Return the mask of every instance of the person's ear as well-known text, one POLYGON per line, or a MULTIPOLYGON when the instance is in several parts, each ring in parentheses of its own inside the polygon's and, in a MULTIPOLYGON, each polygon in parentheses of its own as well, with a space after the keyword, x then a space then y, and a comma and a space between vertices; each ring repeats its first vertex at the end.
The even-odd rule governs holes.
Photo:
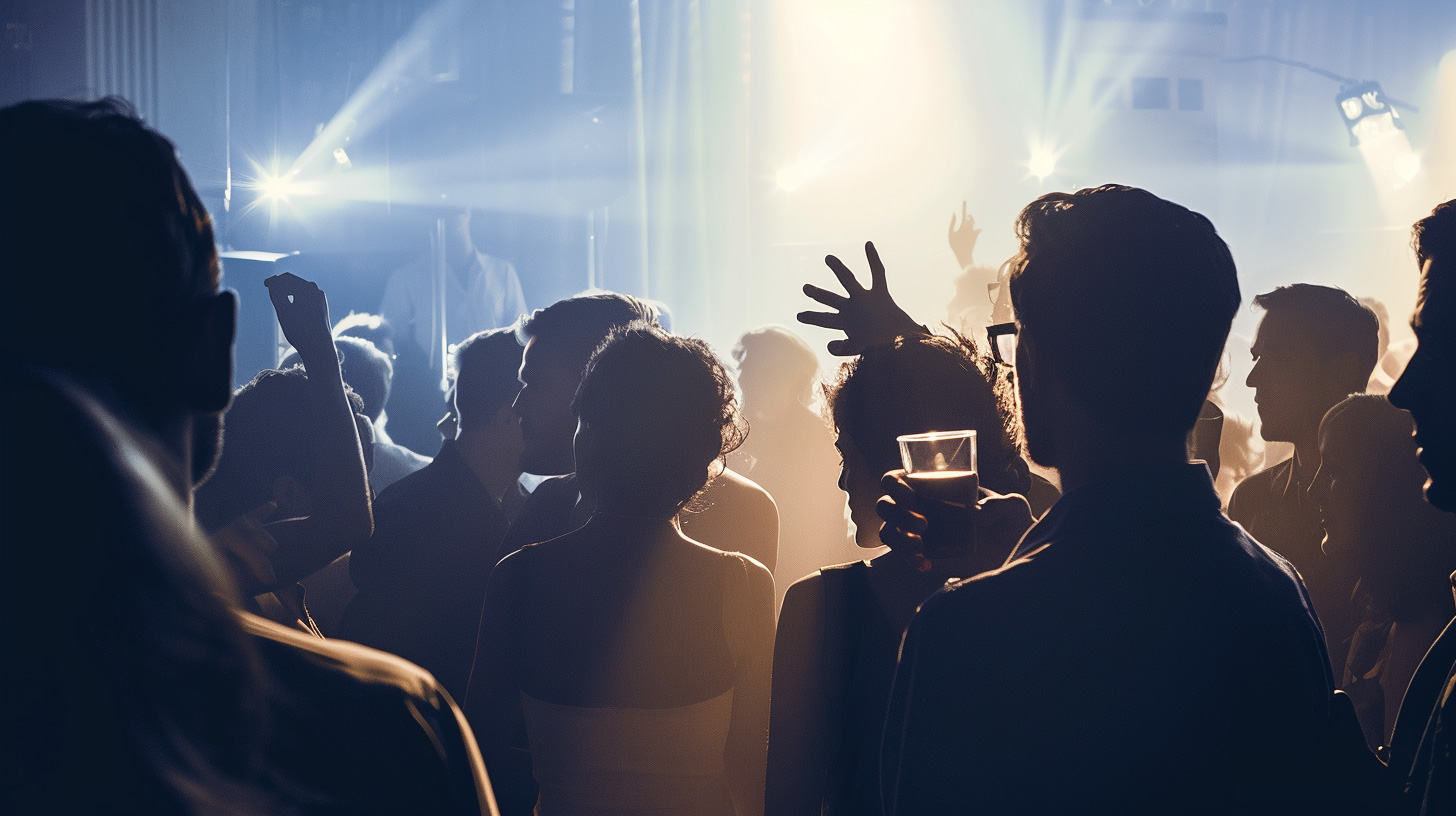
POLYGON ((194 328, 186 354, 188 394, 191 407, 205 413, 221 412, 229 405, 233 389, 233 346, 236 328, 237 300, 233 292, 224 290, 203 300, 195 307, 194 328))

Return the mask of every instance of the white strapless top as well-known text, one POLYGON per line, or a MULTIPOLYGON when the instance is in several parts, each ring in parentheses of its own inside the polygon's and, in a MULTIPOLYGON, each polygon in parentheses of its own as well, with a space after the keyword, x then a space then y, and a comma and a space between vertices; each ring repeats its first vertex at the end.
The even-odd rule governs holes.
POLYGON ((731 689, 716 697, 688 706, 659 709, 625 708, 584 708, 549 703, 521 693, 534 775, 540 787, 536 816, 611 814, 730 814, 734 812, 725 777, 724 757, 732 715, 733 693, 731 689))

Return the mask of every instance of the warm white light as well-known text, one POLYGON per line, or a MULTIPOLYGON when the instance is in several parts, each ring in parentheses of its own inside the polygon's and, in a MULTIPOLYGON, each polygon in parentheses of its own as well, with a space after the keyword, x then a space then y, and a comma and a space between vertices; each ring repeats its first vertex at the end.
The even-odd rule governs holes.
POLYGON ((787 192, 794 192, 800 189, 805 181, 805 173, 799 168, 795 166, 790 166, 778 170, 775 176, 776 183, 780 190, 787 192))
POLYGON ((341 146, 334 149, 333 156, 337 164, 344 168, 352 167, 351 161, 344 148, 341 146))
POLYGON ((1404 182, 1409 182, 1417 176, 1421 169, 1421 161, 1419 155, 1412 153, 1396 156, 1392 163, 1395 172, 1404 182))
POLYGON ((1027 165, 1030 175, 1041 181, 1054 173, 1059 153, 1044 145, 1033 146, 1027 165))

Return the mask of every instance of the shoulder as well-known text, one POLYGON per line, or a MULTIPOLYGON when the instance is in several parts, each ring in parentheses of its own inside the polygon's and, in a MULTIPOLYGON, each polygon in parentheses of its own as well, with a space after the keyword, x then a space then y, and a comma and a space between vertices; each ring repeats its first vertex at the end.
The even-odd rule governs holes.
POLYGON ((739 552, 727 552, 719 551, 705 545, 694 543, 699 547, 724 561, 720 561, 730 577, 730 585, 734 583, 731 579, 733 575, 743 575, 742 583, 749 597, 754 598, 765 596, 772 598, 774 591, 773 574, 757 559, 739 552))
POLYGON ((775 502, 771 495, 757 483, 726 467, 723 472, 709 483, 704 494, 711 505, 732 509, 736 512, 747 513, 766 520, 772 518, 777 525, 778 510, 775 502))
POLYGON ((1271 490, 1276 481, 1290 465, 1293 460, 1285 460, 1257 472, 1245 479, 1237 485, 1232 495, 1231 503, 1247 501, 1251 496, 1271 490))
POLYGON ((393 690, 406 697, 441 708, 449 706, 442 688, 428 671, 400 657, 348 641, 320 639, 272 622, 246 612, 238 612, 237 617, 243 630, 259 642, 270 669, 290 674, 300 672, 333 678, 335 687, 351 685, 393 690))
POLYGON ((911 622, 923 628, 928 624, 946 620, 953 627, 962 627, 962 621, 974 620, 974 626, 965 626, 965 632, 987 629, 987 620, 1016 618, 1019 607, 1030 599, 1043 597, 1047 591, 1057 591, 1047 586, 1047 562, 1051 552, 1050 545, 1044 545, 997 569, 968 578, 951 581, 924 601, 911 622))

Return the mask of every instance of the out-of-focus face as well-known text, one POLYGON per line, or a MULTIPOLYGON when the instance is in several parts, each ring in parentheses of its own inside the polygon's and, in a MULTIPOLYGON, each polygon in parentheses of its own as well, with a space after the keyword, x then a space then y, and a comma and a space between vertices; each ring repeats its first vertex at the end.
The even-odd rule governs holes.
POLYGON ((570 407, 581 378, 581 370, 543 349, 533 337, 525 347, 519 375, 522 387, 513 405, 519 418, 523 448, 520 463, 525 472, 540 475, 558 475, 572 472, 574 468, 573 439, 578 425, 570 407))
POLYGON ((1417 350, 1389 395, 1391 402, 1411 412, 1416 424, 1415 436, 1421 462, 1430 477, 1424 489, 1426 500, 1436 507, 1449 512, 1456 512, 1456 282, 1451 279, 1456 273, 1456 263, 1439 268, 1435 261, 1428 261, 1423 271, 1420 293, 1412 325, 1418 341, 1417 350))
POLYGON ((1314 435, 1325 413, 1348 394, 1336 384, 1329 362, 1297 326, 1277 315, 1269 314, 1261 321, 1250 350, 1254 363, 1245 384, 1254 389, 1261 424, 1260 433, 1268 441, 1296 442, 1314 435))
POLYGON ((840 433, 835 441, 841 457, 841 471, 838 485, 847 494, 852 522, 855 528, 855 540, 857 545, 863 548, 876 548, 882 546, 879 535, 882 523, 876 510, 876 505, 882 493, 879 482, 883 474, 874 473, 847 435, 840 433))

